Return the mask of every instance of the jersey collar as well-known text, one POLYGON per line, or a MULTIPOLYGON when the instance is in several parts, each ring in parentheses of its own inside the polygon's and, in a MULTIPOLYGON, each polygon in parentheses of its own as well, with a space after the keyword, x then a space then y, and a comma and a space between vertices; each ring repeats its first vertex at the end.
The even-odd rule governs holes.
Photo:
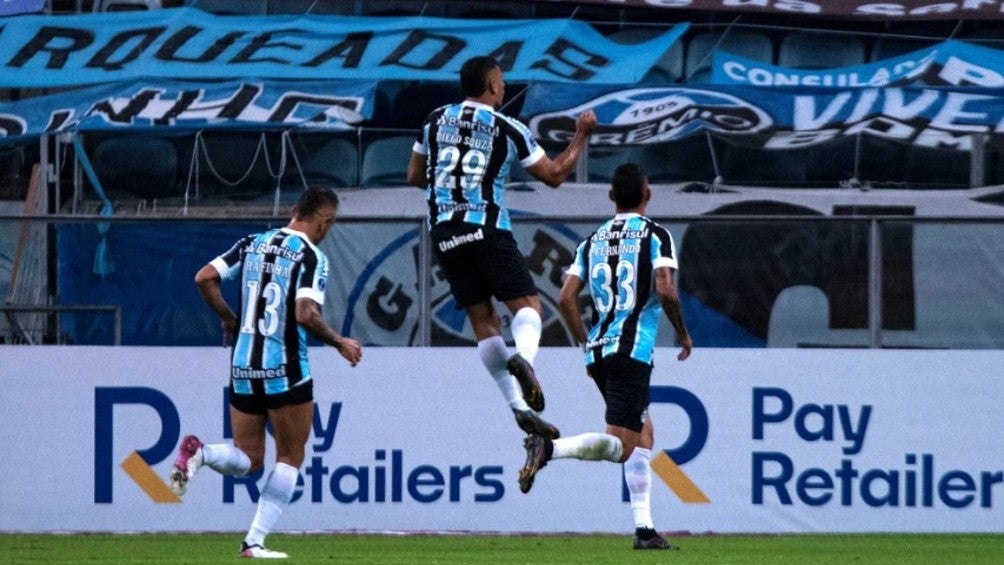
POLYGON ((627 219, 635 217, 641 217, 641 215, 635 212, 627 212, 623 213, 617 213, 614 218, 615 220, 620 219, 627 219))
POLYGON ((462 105, 466 105, 481 109, 490 111, 494 111, 494 108, 486 104, 479 102, 467 99, 466 99, 461 102, 462 105))

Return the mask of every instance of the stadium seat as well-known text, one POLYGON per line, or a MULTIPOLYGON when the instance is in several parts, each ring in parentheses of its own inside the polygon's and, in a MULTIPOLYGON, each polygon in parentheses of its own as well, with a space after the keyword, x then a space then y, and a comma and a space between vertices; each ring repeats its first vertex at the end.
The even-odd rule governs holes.
POLYGON ((859 65, 866 62, 866 47, 864 41, 857 37, 846 33, 826 33, 811 31, 796 31, 788 34, 780 42, 777 65, 784 67, 803 69, 824 69, 859 65))
POLYGON ((587 160, 588 182, 595 183, 610 183, 616 168, 622 164, 630 162, 642 163, 643 146, 615 146, 613 147, 593 147, 589 149, 587 160))
POLYGON ((703 182, 712 182, 716 176, 709 137, 702 133, 698 133, 679 140, 649 145, 645 146, 640 163, 648 175, 650 183, 703 182))
POLYGON ((338 0, 283 0, 279 1, 268 1, 266 7, 268 15, 293 14, 308 14, 322 15, 326 14, 341 15, 354 15, 356 7, 354 1, 338 0))
MULTIPOLYGON (((256 196, 274 188, 276 182, 269 172, 269 163, 273 172, 277 172, 280 161, 280 145, 277 139, 267 139, 266 147, 258 154, 261 132, 207 132, 202 139, 205 146, 205 152, 199 152, 201 194, 228 196, 256 196), (205 153, 208 154, 212 167, 206 161, 205 153), (269 153, 267 164, 264 153, 267 149, 269 153), (218 179, 213 170, 224 180, 218 179)), ((287 174, 296 172, 291 169, 287 174)))
POLYGON ((906 143, 886 139, 870 135, 862 135, 859 141, 860 145, 858 159, 858 179, 863 182, 873 184, 903 183, 905 178, 903 168, 906 150, 906 143))
POLYGON ((688 42, 685 63, 685 72, 686 82, 693 84, 706 84, 711 82, 711 69, 713 61, 713 52, 717 49, 766 63, 772 64, 774 59, 774 50, 772 40, 767 36, 757 32, 742 30, 732 30, 724 32, 709 32, 696 35, 688 42))
POLYGON ((458 102, 464 99, 464 95, 459 83, 449 82, 414 82, 402 88, 397 94, 392 102, 389 120, 391 127, 410 129, 417 129, 421 127, 425 119, 432 110, 445 104, 458 102))
POLYGON ((452 1, 445 4, 444 11, 444 17, 479 19, 532 19, 534 10, 530 3, 524 3, 489 1, 452 1))
POLYGON ((729 144, 722 144, 721 153, 721 175, 726 183, 759 186, 803 186, 807 180, 808 164, 811 154, 811 149, 795 149, 777 150, 759 149, 729 144))
POLYGON ((267 0, 188 0, 188 5, 198 8, 204 11, 219 15, 265 15, 267 12, 267 0))
POLYGON ((161 0, 97 0, 93 6, 93 10, 97 12, 111 12, 134 11, 161 9, 163 6, 161 0))
POLYGON ((933 39, 903 38, 901 37, 879 37, 874 43, 872 48, 870 60, 876 62, 906 54, 915 51, 929 47, 938 43, 938 41, 933 39))
POLYGON ((905 180, 911 187, 918 188, 943 189, 954 188, 968 188, 970 181, 970 153, 966 151, 959 151, 947 149, 937 149, 914 145, 910 145, 906 150, 904 164, 905 180))
POLYGON ((430 16, 443 16, 443 7, 430 2, 410 0, 365 0, 360 3, 359 14, 365 16, 415 16, 419 15, 430 16))
MULTIPOLYGON (((684 47, 681 39, 670 46, 668 50, 660 56, 653 67, 643 79, 643 82, 650 83, 668 80, 670 82, 678 82, 683 78, 684 62, 684 47)), ((616 42, 629 45, 637 44, 651 39, 666 32, 668 28, 662 27, 637 27, 623 29, 610 34, 608 38, 616 42)))
POLYGON ((110 192, 126 193, 143 198, 157 198, 179 194, 178 177, 178 152, 174 144, 169 140, 146 135, 125 135, 101 140, 92 153, 92 161, 96 174, 104 189, 110 192))
POLYGON ((395 136, 378 138, 369 142, 364 149, 361 170, 361 186, 366 187, 389 186, 407 186, 407 167, 415 140, 413 135, 396 135, 395 136))
POLYGON ((306 149, 308 153, 300 157, 304 175, 308 184, 322 184, 338 188, 359 187, 359 153, 356 142, 343 138, 331 138, 323 141, 320 145, 312 143, 306 149))

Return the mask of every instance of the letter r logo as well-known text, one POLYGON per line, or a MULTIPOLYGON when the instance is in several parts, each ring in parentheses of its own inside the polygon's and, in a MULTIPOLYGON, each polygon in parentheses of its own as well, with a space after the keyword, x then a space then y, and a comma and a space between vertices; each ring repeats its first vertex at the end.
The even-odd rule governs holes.
POLYGON ((180 501, 150 466, 169 458, 178 441, 180 433, 180 419, 176 408, 169 398, 160 391, 145 387, 95 387, 95 426, 94 430, 95 452, 94 498, 96 503, 111 503, 113 499, 113 469, 114 405, 137 404, 153 408, 158 416, 161 424, 161 434, 154 444, 147 449, 133 451, 120 465, 151 499, 159 503, 180 501))

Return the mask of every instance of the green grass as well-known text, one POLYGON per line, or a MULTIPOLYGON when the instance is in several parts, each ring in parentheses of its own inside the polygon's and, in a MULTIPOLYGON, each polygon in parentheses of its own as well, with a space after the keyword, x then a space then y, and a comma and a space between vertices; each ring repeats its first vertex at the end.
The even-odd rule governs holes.
MULTIPOLYGON (((630 536, 594 535, 461 535, 273 534, 268 541, 270 547, 290 553, 290 563, 461 564, 573 563, 578 564, 618 563, 731 564, 951 564, 998 564, 1004 554, 1004 535, 985 534, 941 535, 866 534, 844 535, 703 535, 672 538, 682 549, 676 552, 632 551, 630 536)), ((76 534, 70 535, 0 534, 0 561, 6 564, 36 563, 171 564, 219 563, 235 560, 241 534, 76 534)))

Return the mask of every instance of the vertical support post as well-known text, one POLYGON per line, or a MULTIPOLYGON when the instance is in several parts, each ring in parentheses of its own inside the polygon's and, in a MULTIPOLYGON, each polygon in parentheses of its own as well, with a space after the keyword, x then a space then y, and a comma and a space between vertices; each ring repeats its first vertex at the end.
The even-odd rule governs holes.
POLYGON ((418 220, 419 246, 419 306, 419 324, 417 340, 417 346, 431 346, 432 266, 431 239, 424 218, 418 220))
POLYGON ((882 316, 882 279, 881 232, 881 225, 878 219, 873 217, 870 221, 869 238, 868 305, 869 348, 881 348, 882 316))
POLYGON ((970 159, 970 176, 969 188, 984 186, 985 181, 985 173, 986 153, 985 149, 986 143, 986 138, 985 134, 975 132, 972 136, 972 143, 970 159))

